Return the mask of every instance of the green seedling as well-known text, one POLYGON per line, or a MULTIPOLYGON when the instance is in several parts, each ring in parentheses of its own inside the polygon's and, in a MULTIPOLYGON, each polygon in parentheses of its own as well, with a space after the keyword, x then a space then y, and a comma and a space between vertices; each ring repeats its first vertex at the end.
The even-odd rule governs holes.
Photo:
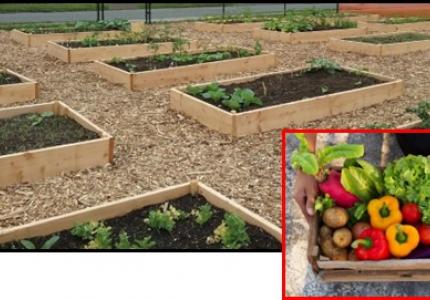
POLYGON ((322 70, 330 74, 334 74, 336 71, 340 71, 341 69, 340 65, 328 59, 324 58, 316 58, 309 61, 308 62, 310 65, 307 70, 309 72, 313 72, 322 70))
MULTIPOLYGON (((49 239, 44 242, 40 249, 47 250, 51 249, 58 241, 61 238, 57 235, 54 235, 49 239)), ((37 249, 36 245, 32 242, 28 240, 21 240, 20 243, 25 249, 29 250, 33 250, 37 249)))
POLYGON ((325 94, 326 93, 329 91, 329 87, 326 85, 322 85, 320 86, 321 92, 321 93, 325 94))
POLYGON ((71 229, 71 234, 84 240, 92 240, 96 232, 96 229, 100 226, 100 222, 88 222, 90 223, 79 224, 73 227, 72 231, 71 229))
POLYGON ((28 114, 27 117, 32 123, 31 125, 32 127, 36 126, 40 124, 46 119, 54 116, 54 113, 52 112, 42 112, 44 113, 36 114, 28 114))
POLYGON ((211 218, 213 214, 212 210, 212 206, 210 204, 206 204, 201 206, 200 206, 198 210, 192 210, 191 214, 195 217, 195 222, 200 225, 202 225, 208 222, 211 218))
POLYGON ((89 242, 85 247, 87 249, 111 249, 112 247, 112 228, 109 226, 105 226, 102 222, 95 231, 94 234, 94 239, 89 242))
POLYGON ((212 236, 208 237, 207 242, 209 244, 222 242, 224 248, 229 249, 240 249, 247 246, 250 242, 250 238, 247 232, 246 227, 246 223, 242 219, 235 215, 228 213, 226 213, 222 222, 214 231, 212 236))

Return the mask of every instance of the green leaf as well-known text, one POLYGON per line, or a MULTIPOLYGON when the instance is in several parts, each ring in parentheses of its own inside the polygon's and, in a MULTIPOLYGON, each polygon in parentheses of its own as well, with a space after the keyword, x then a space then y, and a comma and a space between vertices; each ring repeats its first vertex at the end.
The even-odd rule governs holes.
POLYGON ((57 243, 60 238, 58 235, 55 235, 53 236, 49 239, 42 245, 41 249, 50 249, 57 243))
POLYGON ((54 116, 54 112, 42 112, 41 115, 43 118, 46 118, 54 116))
POLYGON ((341 174, 341 183, 344 188, 349 192, 357 196, 361 200, 368 201, 378 196, 374 188, 372 181, 361 168, 351 166, 351 167, 347 168, 343 168, 341 174))
POLYGON ((36 246, 31 241, 27 240, 21 240, 20 242, 23 247, 28 250, 32 250, 36 249, 36 246))
POLYGON ((325 210, 334 206, 334 201, 329 195, 325 195, 324 197, 321 196, 317 197, 316 202, 315 200, 314 208, 315 212, 317 212, 321 215, 323 214, 325 210))
POLYGON ((362 159, 358 159, 356 164, 360 165, 366 175, 370 178, 373 183, 378 194, 381 195, 384 193, 384 185, 382 171, 375 166, 368 162, 362 159))
POLYGON ((307 139, 306 138, 304 133, 295 133, 295 137, 299 140, 299 144, 298 151, 301 152, 309 152, 310 150, 309 144, 307 139))
POLYGON ((311 175, 315 175, 318 173, 319 169, 318 161, 316 155, 312 153, 306 152, 300 152, 296 150, 292 153, 291 161, 293 168, 297 169, 301 169, 304 173, 311 175))
POLYGON ((318 158, 320 166, 324 166, 337 159, 343 158, 347 159, 363 157, 364 153, 364 145, 358 144, 337 144, 339 145, 329 146, 324 148, 318 152, 318 158))

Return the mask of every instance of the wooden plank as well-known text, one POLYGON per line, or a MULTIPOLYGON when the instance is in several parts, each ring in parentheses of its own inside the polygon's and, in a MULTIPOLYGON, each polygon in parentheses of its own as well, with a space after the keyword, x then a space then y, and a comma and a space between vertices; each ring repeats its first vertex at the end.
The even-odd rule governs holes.
POLYGON ((353 41, 334 38, 330 38, 328 45, 328 49, 339 52, 352 52, 361 54, 366 55, 381 56, 381 44, 375 44, 365 43, 353 41))
MULTIPOLYGON (((354 89, 347 91, 325 95, 267 107, 250 111, 233 114, 229 113, 224 110, 215 107, 183 92, 184 87, 171 90, 171 108, 190 116, 212 129, 237 137, 273 130, 295 125, 338 114, 348 112, 365 107, 380 103, 386 100, 397 98, 403 94, 403 82, 388 77, 367 72, 360 71, 363 75, 373 77, 383 81, 383 83, 361 88, 354 89), (214 118, 207 121, 205 119, 212 114, 214 118), (207 106, 211 106, 214 108, 213 113, 207 106), (221 117, 224 116, 223 122, 221 117), (225 119, 229 119, 228 123, 225 119)), ((303 69, 296 69, 289 71, 284 71, 268 73, 221 81, 219 83, 223 85, 252 81, 265 76, 296 72, 303 69)), ((350 68, 344 67, 344 70, 352 72, 360 72, 350 68)), ((199 85, 206 85, 210 82, 198 84, 199 85)))
POLYGON ((249 32, 262 27, 264 23, 264 22, 237 23, 229 24, 215 23, 205 22, 194 22, 194 28, 196 31, 205 32, 217 32, 221 33, 222 32, 229 33, 234 32, 238 33, 243 32, 249 32))
POLYGON ((113 138, 102 130, 61 102, 52 102, 49 103, 2 109, 0 111, 0 118, 4 119, 28 113, 39 113, 51 111, 59 115, 66 115, 88 129, 96 131, 101 137, 93 140, 57 146, 0 156, 0 187, 26 182, 31 182, 48 177, 58 175, 64 172, 75 171, 98 166, 103 166, 113 160, 113 138))
POLYGON ((189 101, 189 96, 181 91, 175 88, 171 89, 170 96, 170 109, 186 115, 191 117, 209 128, 220 132, 226 134, 233 135, 233 115, 205 102, 198 99, 192 99, 196 101, 189 101))
POLYGON ((317 215, 313 217, 312 217, 311 221, 309 225, 308 245, 307 254, 308 260, 312 267, 314 271, 314 272, 318 272, 318 268, 317 261, 319 254, 319 247, 317 241, 317 240, 319 233, 319 227, 320 221, 318 216, 317 215))
POLYGON ((93 64, 92 67, 92 71, 93 71, 99 75, 107 80, 116 84, 120 84, 125 86, 126 87, 130 90, 132 90, 132 74, 121 69, 112 66, 104 62, 96 60, 93 64))
MULTIPOLYGON (((80 32, 58 33, 35 33, 37 34, 30 33, 26 33, 15 29, 11 31, 11 38, 15 41, 24 45, 33 47, 37 47, 46 45, 50 41, 61 41, 78 40, 83 39, 94 34, 96 32, 80 32)), ((109 31, 97 31, 98 38, 103 39, 108 39, 113 38, 123 32, 116 30, 109 31)))
POLYGON ((363 272, 351 270, 335 270, 331 271, 324 271, 320 272, 320 278, 325 282, 402 282, 425 281, 430 281, 430 271, 419 270, 419 271, 412 270, 406 271, 392 271, 388 272, 385 270, 373 271, 369 271, 363 272))
POLYGON ((253 39, 259 39, 266 40, 275 42, 298 43, 302 43, 323 42, 327 41, 332 37, 346 37, 358 35, 367 33, 365 28, 351 28, 353 29, 329 30, 319 31, 305 32, 301 32, 291 33, 260 29, 253 31, 253 39))
POLYGON ((7 68, 6 72, 14 76, 18 77, 22 81, 21 83, 0 85, 0 104, 4 105, 13 103, 18 102, 23 102, 33 100, 38 96, 38 83, 35 81, 8 69, 7 68))
POLYGON ((417 128, 422 125, 420 124, 423 122, 419 121, 416 121, 408 123, 398 126, 397 129, 410 129, 417 128))
POLYGON ((203 183, 199 182, 199 194, 203 196, 206 200, 215 206, 221 208, 226 211, 235 214, 241 218, 246 222, 250 224, 261 228, 269 234, 276 238, 280 242, 282 242, 282 230, 278 227, 248 209, 229 199, 203 183))
POLYGON ((12 241, 47 235, 61 231, 73 228, 76 224, 109 219, 119 217, 127 214, 135 210, 148 206, 158 204, 184 196, 190 193, 190 184, 186 183, 161 189, 136 196, 130 197, 92 207, 76 211, 66 214, 38 221, 4 230, 0 230, 0 243, 4 243, 12 241))
MULTIPOLYGON (((115 57, 128 58, 132 58, 140 56, 147 56, 154 53, 149 44, 137 44, 121 45, 107 46, 83 48, 67 48, 60 45, 59 42, 49 42, 48 54, 68 63, 83 62, 88 62, 96 60, 108 60, 115 57), (68 57, 66 52, 69 52, 68 57)), ((157 54, 171 53, 173 50, 173 42, 167 42, 165 43, 158 43, 159 47, 157 54)), ((186 45, 186 50, 196 50, 199 46, 198 41, 191 41, 187 47, 186 45)))
POLYGON ((343 269, 360 270, 364 271, 369 270, 384 270, 388 271, 395 270, 426 270, 430 271, 430 263, 429 259, 387 259, 389 260, 373 261, 334 261, 330 260, 326 261, 317 261, 318 267, 323 270, 338 269, 343 269))

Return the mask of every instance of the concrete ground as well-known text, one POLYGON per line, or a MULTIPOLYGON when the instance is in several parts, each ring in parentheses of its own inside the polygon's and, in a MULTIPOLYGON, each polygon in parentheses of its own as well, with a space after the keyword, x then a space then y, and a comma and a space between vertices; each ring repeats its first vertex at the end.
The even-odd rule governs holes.
MULTIPOLYGON (((306 255, 307 247, 308 230, 309 228, 297 205, 293 200, 291 194, 294 182, 294 172, 290 164, 290 157, 292 150, 297 147, 297 141, 290 133, 287 137, 287 210, 286 218, 287 233, 286 251, 287 255, 286 278, 286 294, 292 296, 385 296, 423 296, 430 295, 430 284, 421 282, 402 282, 374 283, 368 282, 360 283, 356 282, 352 283, 325 283, 320 280, 318 276, 314 274, 308 263, 306 255)), ((380 151, 382 143, 382 135, 378 134, 352 134, 346 139, 350 143, 364 143, 366 150, 366 159, 376 164, 380 164, 380 151)), ((392 138, 390 144, 390 150, 389 161, 402 155, 397 145, 396 141, 392 138)), ((335 139, 332 135, 328 137, 328 142, 333 142, 335 139)))
MULTIPOLYGON (((48 12, 10 13, 0 14, 0 23, 9 22, 41 22, 45 21, 54 22, 67 21, 92 20, 96 20, 96 11, 80 11, 78 12, 48 12)), ((174 8, 152 9, 152 21, 195 19, 210 15, 222 15, 221 7, 197 7, 193 8, 174 8)), ((242 13, 245 9, 249 9, 255 12, 282 12, 284 7, 282 3, 272 4, 255 4, 239 3, 236 5, 226 7, 226 14, 242 13)), ((105 20, 118 19, 145 19, 145 9, 125 9, 123 10, 105 10, 105 20)), ((296 3, 292 4, 287 4, 287 9, 301 9, 314 7, 319 8, 335 8, 335 3, 309 3, 305 4, 296 3)))

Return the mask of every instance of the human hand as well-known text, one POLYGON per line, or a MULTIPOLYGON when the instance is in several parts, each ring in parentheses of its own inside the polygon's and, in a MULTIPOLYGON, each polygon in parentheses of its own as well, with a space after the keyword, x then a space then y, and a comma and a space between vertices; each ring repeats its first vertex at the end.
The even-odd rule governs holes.
POLYGON ((310 222, 311 217, 314 215, 314 204, 315 200, 318 195, 319 191, 317 180, 312 176, 305 173, 297 169, 293 193, 293 197, 299 206, 307 221, 310 222))

